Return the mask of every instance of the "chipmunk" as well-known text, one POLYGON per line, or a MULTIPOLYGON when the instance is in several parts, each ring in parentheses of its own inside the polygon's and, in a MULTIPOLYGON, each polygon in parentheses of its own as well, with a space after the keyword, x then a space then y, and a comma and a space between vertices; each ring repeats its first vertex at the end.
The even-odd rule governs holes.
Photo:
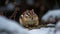
POLYGON ((38 16, 34 13, 34 9, 30 10, 28 10, 24 12, 21 16, 20 21, 21 24, 27 27, 34 26, 38 26, 39 22, 38 20, 38 16))

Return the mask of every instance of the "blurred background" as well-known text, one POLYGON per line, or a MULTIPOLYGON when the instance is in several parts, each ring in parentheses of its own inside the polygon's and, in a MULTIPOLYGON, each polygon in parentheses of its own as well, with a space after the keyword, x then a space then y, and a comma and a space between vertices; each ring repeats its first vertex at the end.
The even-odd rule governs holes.
MULTIPOLYGON (((47 10, 59 9, 60 7, 60 0, 0 0, 0 15, 4 15, 5 16, 9 19, 15 20, 16 21, 20 24, 21 23, 25 23, 20 21, 22 20, 19 19, 22 19, 26 16, 20 16, 24 14, 24 13, 27 14, 29 17, 31 14, 30 15, 24 12, 28 11, 31 11, 32 14, 34 12, 35 13, 34 16, 36 13, 36 16, 32 18, 29 19, 35 19, 37 17, 36 21, 37 20, 38 20, 35 24, 37 25, 33 27, 37 27, 37 26, 42 24, 46 25, 48 23, 42 23, 41 21, 41 17, 47 12, 49 11, 47 10)), ((26 24, 24 26, 26 27, 30 27, 26 24)), ((26 19, 28 20, 27 17, 26 19)), ((28 13, 29 13, 30 12, 28 12, 28 13)), ((24 21, 24 20, 23 19, 23 21, 24 21)), ((26 23, 27 23, 27 22, 26 21, 26 23)), ((33 23, 33 22, 32 21, 32 23, 33 23)), ((32 24, 32 26, 33 26, 33 25, 32 24)))

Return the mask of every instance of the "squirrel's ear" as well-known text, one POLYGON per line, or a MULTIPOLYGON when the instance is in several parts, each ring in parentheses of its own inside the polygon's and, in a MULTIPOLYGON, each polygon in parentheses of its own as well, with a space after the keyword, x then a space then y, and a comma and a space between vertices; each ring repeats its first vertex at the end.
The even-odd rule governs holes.
POLYGON ((34 11, 34 9, 30 10, 33 11, 34 11))

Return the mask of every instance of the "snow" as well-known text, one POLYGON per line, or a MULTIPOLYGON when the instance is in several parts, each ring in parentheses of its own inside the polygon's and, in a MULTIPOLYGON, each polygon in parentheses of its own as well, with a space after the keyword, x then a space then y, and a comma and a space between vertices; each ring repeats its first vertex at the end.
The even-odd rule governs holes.
POLYGON ((60 34, 60 21, 58 21, 55 28, 56 31, 55 34, 60 34))
POLYGON ((29 31, 27 30, 16 22, 12 20, 10 20, 3 16, 0 16, 0 30, 0 34, 5 34, 6 32, 10 32, 12 34, 29 34, 27 32, 29 31), (4 30, 4 32, 1 32, 2 31, 4 30))
POLYGON ((59 31, 60 31, 60 21, 58 21, 56 25, 56 30, 59 31))
POLYGON ((56 29, 54 28, 42 28, 38 29, 34 29, 29 31, 29 34, 53 34, 54 30, 56 29))
POLYGON ((47 26, 55 26, 55 24, 47 24, 47 26))
POLYGON ((58 21, 56 25, 56 27, 60 27, 60 21, 58 21))
POLYGON ((60 34, 60 31, 57 31, 56 34, 60 34))
POLYGON ((60 10, 49 10, 42 18, 42 20, 46 21, 51 20, 55 20, 56 16, 58 18, 60 18, 60 10))
MULTIPOLYGON (((39 29, 34 29, 30 30, 23 27, 16 22, 12 20, 5 18, 7 17, 1 16, 0 17, 0 34, 7 34, 7 32, 10 32, 12 34, 59 34, 60 32, 60 21, 57 22, 56 27, 42 27, 39 29), (2 30, 6 30, 3 32, 1 32, 2 30), (55 31, 56 31, 56 32, 55 33, 55 31)), ((53 24, 49 24, 47 25, 51 25, 53 24)))
MULTIPOLYGON (((42 21, 43 19, 46 23, 48 20, 52 21, 56 19, 56 18, 59 19, 60 17, 60 10, 59 9, 57 10, 51 10, 46 13, 42 18, 42 21)), ((60 34, 60 21, 58 21, 56 25, 52 24, 48 24, 47 26, 55 26, 55 28, 51 29, 52 28, 48 29, 50 31, 45 30, 49 33, 47 34, 60 34)), ((46 32, 44 31, 43 30, 44 33, 43 34, 46 32)), ((41 31, 41 33, 42 33, 42 32, 41 31)))

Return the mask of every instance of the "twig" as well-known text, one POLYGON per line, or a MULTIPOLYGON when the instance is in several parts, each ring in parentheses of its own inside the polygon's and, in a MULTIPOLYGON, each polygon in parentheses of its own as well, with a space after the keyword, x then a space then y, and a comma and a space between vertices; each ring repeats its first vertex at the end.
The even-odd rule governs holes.
POLYGON ((9 19, 14 18, 14 21, 16 16, 18 9, 17 7, 14 12, 10 17, 11 18, 9 19))

